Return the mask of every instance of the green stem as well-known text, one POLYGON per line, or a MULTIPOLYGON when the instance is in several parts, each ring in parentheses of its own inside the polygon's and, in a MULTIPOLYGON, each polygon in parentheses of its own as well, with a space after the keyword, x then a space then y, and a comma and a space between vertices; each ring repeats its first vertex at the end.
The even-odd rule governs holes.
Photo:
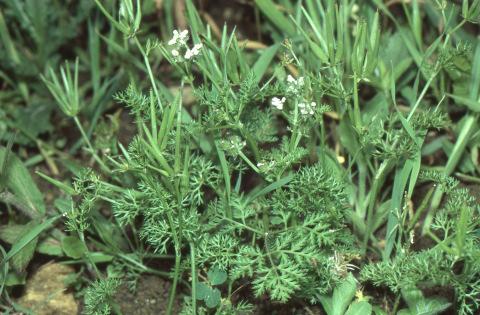
POLYGON ((176 288, 178 283, 180 267, 181 257, 180 249, 176 249, 176 253, 174 271, 174 276, 172 285, 170 289, 169 297, 168 302, 166 314, 168 315, 172 314, 173 304, 175 299, 176 293, 176 288))
POLYGON ((412 108, 407 118, 407 121, 410 121, 421 101, 425 95, 430 85, 435 77, 436 77, 437 73, 434 73, 428 80, 421 93, 416 102, 412 108))
POLYGON ((358 89, 358 79, 356 73, 354 73, 353 81, 354 87, 353 97, 354 105, 354 115, 355 127, 358 129, 362 127, 361 115, 360 110, 359 104, 358 89))
POLYGON ((246 156, 245 155, 242 151, 239 151, 238 153, 241 158, 252 168, 255 172, 260 173, 260 171, 256 165, 252 163, 250 159, 246 156))
POLYGON ((195 252, 195 245, 192 241, 190 245, 191 257, 191 267, 192 287, 192 307, 193 315, 196 315, 196 299, 197 301, 196 294, 196 284, 197 276, 196 271, 195 252))
POLYGON ((383 185, 385 178, 391 168, 394 160, 390 159, 385 161, 381 164, 375 177, 372 186, 369 196, 367 212, 367 219, 365 233, 363 242, 361 250, 362 255, 365 255, 368 244, 368 240, 370 239, 370 235, 373 231, 373 213, 376 200, 378 194, 382 185, 383 185))
POLYGON ((251 227, 236 221, 227 217, 223 217, 223 219, 232 223, 240 226, 250 231, 259 235, 263 235, 262 234, 259 230, 257 230, 251 227))
POLYGON ((83 232, 78 231, 78 236, 84 247, 86 252, 85 251, 85 256, 90 264, 93 268, 97 277, 100 278, 101 278, 101 274, 95 263, 94 263, 89 250, 87 246, 83 232))
POLYGON ((172 231, 172 235, 174 243, 175 251, 175 257, 174 276, 172 285, 170 290, 167 309, 166 314, 168 315, 172 314, 173 303, 175 299, 176 293, 176 289, 179 277, 180 266, 181 260, 181 241, 179 237, 179 233, 175 227, 174 221, 171 212, 167 212, 167 218, 172 231))
POLYGON ((110 173, 111 171, 106 165, 100 158, 97 154, 92 145, 81 124, 77 116, 74 116, 73 118, 81 134, 91 153, 94 158, 104 171, 110 173))
POLYGON ((159 106, 160 107, 160 111, 163 111, 163 107, 155 81, 148 58, 146 54, 137 37, 135 35, 134 40, 136 45, 140 51, 143 57, 145 65, 146 66, 148 75, 151 82, 152 87, 159 106))

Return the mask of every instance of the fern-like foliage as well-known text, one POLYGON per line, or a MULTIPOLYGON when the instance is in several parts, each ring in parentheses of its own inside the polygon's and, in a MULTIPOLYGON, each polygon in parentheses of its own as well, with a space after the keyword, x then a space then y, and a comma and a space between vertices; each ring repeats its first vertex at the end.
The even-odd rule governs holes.
POLYGON ((85 292, 84 303, 85 303, 84 314, 89 315, 107 315, 111 314, 111 305, 112 299, 116 291, 120 284, 119 279, 115 278, 105 278, 107 279, 98 280, 93 283, 87 288, 85 292))

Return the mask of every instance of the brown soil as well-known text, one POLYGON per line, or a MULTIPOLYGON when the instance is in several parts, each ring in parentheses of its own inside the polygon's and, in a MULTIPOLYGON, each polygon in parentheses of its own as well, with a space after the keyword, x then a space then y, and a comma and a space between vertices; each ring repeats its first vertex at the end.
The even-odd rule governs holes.
MULTIPOLYGON (((139 280, 135 292, 131 292, 126 285, 121 286, 117 292, 115 299, 116 302, 120 307, 122 314, 135 315, 151 315, 164 314, 166 310, 170 286, 170 282, 153 275, 144 275, 139 280)), ((176 300, 173 313, 178 315, 180 308, 180 302, 176 300)))

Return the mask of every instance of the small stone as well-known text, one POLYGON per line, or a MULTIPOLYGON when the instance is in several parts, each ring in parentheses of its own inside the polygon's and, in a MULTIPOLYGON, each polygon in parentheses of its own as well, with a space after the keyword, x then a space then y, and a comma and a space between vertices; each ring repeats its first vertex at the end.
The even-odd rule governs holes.
POLYGON ((27 281, 26 290, 25 294, 17 302, 24 307, 29 309, 34 313, 38 315, 49 315, 53 314, 60 315, 70 315, 78 313, 78 305, 75 300, 73 294, 67 291, 65 284, 65 280, 68 275, 75 272, 73 268, 56 263, 49 263, 40 267, 33 277, 27 281))

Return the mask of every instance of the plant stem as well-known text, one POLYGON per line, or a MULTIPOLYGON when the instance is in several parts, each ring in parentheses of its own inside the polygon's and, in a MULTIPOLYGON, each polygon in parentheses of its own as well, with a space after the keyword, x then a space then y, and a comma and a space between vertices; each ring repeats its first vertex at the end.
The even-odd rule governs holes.
POLYGON ((363 242, 361 250, 362 255, 365 255, 368 244, 368 240, 370 239, 370 235, 373 231, 373 216, 374 206, 376 202, 378 192, 380 191, 381 186, 382 186, 386 176, 393 165, 393 161, 394 160, 390 159, 385 161, 381 164, 375 177, 372 186, 369 196, 367 212, 367 217, 365 233, 363 242))
POLYGON ((434 73, 428 80, 423 89, 421 93, 416 102, 412 108, 407 118, 407 121, 410 121, 421 101, 425 95, 430 85, 435 77, 436 77, 437 73, 434 73))
POLYGON ((353 97, 354 105, 354 117, 355 127, 357 128, 361 128, 362 126, 361 116, 359 104, 358 91, 358 79, 356 73, 354 73, 353 81, 354 87, 353 97))
POLYGON ((180 248, 176 249, 176 253, 174 271, 174 276, 172 285, 170 289, 169 297, 168 302, 166 314, 168 315, 172 314, 173 303, 175 299, 176 293, 176 289, 178 282, 180 267, 181 257, 180 248))
POLYGON ((192 307, 193 315, 196 315, 196 284, 197 276, 196 271, 195 252, 195 245, 192 241, 190 244, 191 260, 191 268, 192 286, 192 290, 191 288, 192 294, 192 307))
POLYGON ((87 244, 85 240, 84 233, 79 231, 78 232, 78 236, 84 247, 86 252, 85 251, 85 255, 87 259, 93 268, 97 277, 100 278, 101 278, 101 274, 99 270, 91 257, 90 252, 87 246, 87 244))
POLYGON ((74 116, 73 118, 81 134, 91 153, 94 158, 103 170, 109 173, 112 172, 100 158, 97 154, 91 143, 82 126, 77 116, 74 116))
POLYGON ((135 43, 140 51, 143 57, 145 65, 147 69, 148 75, 156 98, 161 112, 163 111, 163 108, 159 94, 155 81, 155 79, 152 72, 148 58, 146 54, 137 37, 135 35, 134 39, 135 43))
POLYGON ((174 276, 172 285, 170 290, 167 309, 166 314, 169 315, 171 314, 174 300, 176 295, 176 289, 179 277, 180 266, 181 260, 181 240, 179 236, 180 232, 175 228, 175 224, 171 212, 167 212, 167 218, 172 231, 172 235, 174 243, 175 251, 175 257, 174 276))

